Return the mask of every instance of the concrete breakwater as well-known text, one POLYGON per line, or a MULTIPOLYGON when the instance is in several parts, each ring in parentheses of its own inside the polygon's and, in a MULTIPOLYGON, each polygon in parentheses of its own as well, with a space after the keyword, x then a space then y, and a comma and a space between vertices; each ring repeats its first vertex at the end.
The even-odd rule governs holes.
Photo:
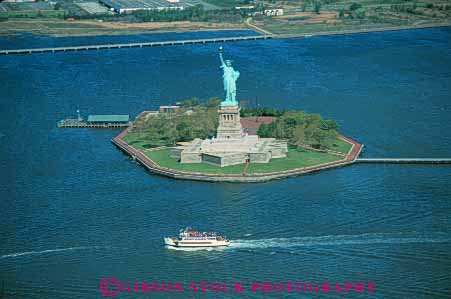
POLYGON ((183 171, 162 167, 156 163, 140 151, 129 145, 121 139, 129 132, 127 128, 112 140, 112 143, 139 163, 151 172, 160 175, 166 176, 171 178, 189 180, 211 182, 232 182, 251 183, 262 182, 294 176, 332 168, 345 166, 355 163, 363 148, 363 145, 351 139, 344 136, 340 137, 353 145, 347 155, 341 160, 317 165, 309 167, 299 168, 290 170, 267 173, 249 174, 215 174, 183 171))
POLYGON ((392 164, 451 164, 451 158, 359 158, 354 162, 363 163, 371 163, 392 164))

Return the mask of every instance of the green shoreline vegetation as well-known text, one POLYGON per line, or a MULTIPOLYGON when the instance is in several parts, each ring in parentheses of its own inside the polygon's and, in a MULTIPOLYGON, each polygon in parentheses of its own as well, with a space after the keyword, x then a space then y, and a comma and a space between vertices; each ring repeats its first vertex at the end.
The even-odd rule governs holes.
POLYGON ((202 0, 199 4, 180 10, 168 10, 156 11, 140 10, 129 13, 118 14, 95 2, 90 3, 98 6, 94 9, 73 0, 57 0, 53 2, 40 1, 33 3, 0 3, 0 35, 28 32, 39 34, 66 35, 79 35, 132 34, 149 32, 206 30, 213 29, 238 29, 248 28, 259 31, 259 29, 276 34, 295 34, 336 33, 348 31, 365 31, 401 28, 417 28, 435 26, 449 26, 451 17, 451 0, 364 0, 360 1, 346 0, 262 0, 258 1, 238 0, 202 0), (264 16, 264 10, 282 7, 285 13, 281 16, 264 16), (253 8, 242 8, 251 5, 253 8))
MULTIPOLYGON (((221 99, 217 98, 212 98, 203 103, 196 98, 192 98, 181 102, 178 112, 160 113, 156 115, 138 118, 134 123, 133 129, 124 137, 124 141, 140 149, 146 149, 164 146, 172 146, 179 142, 186 142, 198 138, 202 139, 215 137, 218 124, 218 110, 221 99)), ((344 151, 345 154, 349 150, 338 137, 338 124, 333 120, 324 119, 318 114, 307 113, 303 111, 283 111, 271 108, 242 108, 241 117, 269 116, 274 117, 275 121, 269 124, 262 124, 256 133, 261 137, 271 137, 288 140, 289 144, 301 148, 310 147, 320 150, 344 151)))
POLYGON ((257 133, 261 137, 272 137, 289 140, 289 152, 286 158, 273 159, 267 164, 251 163, 247 169, 244 164, 225 167, 221 167, 204 163, 198 164, 181 164, 175 159, 170 157, 168 148, 178 143, 190 141, 196 138, 206 139, 215 136, 218 123, 219 98, 212 98, 202 104, 196 97, 180 102, 180 108, 177 112, 165 113, 149 116, 143 116, 136 119, 133 128, 121 139, 126 143, 142 152, 156 163, 163 167, 181 171, 209 173, 216 174, 242 174, 244 170, 246 174, 276 172, 311 166, 341 160, 348 153, 353 145, 339 138, 338 131, 338 125, 335 121, 323 119, 319 114, 312 114, 301 111, 282 111, 271 108, 242 108, 241 117, 270 116, 276 118, 271 124, 261 125, 257 133))

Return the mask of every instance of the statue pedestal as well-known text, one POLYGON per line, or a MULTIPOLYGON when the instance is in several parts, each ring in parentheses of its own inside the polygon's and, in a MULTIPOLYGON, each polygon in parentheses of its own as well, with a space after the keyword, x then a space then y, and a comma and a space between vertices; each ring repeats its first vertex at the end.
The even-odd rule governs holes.
POLYGON ((217 139, 241 139, 244 135, 240 121, 240 106, 221 106, 218 111, 219 115, 219 124, 217 132, 217 139))

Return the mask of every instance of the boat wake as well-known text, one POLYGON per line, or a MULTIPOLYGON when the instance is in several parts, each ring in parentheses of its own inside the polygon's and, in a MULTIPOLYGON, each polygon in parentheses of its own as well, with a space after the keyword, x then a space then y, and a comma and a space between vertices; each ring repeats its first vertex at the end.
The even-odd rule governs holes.
POLYGON ((37 255, 53 253, 64 252, 71 251, 86 250, 99 249, 103 249, 107 247, 95 246, 81 246, 79 247, 74 247, 62 248, 50 249, 38 251, 30 251, 17 253, 13 253, 0 256, 0 259, 12 258, 26 256, 33 255, 37 255))
POLYGON ((406 233, 395 234, 371 233, 373 234, 347 235, 332 235, 308 237, 276 238, 267 239, 251 240, 242 239, 232 240, 230 247, 241 249, 247 249, 282 248, 307 247, 326 246, 362 245, 379 244, 397 244, 420 243, 442 243, 451 242, 451 236, 443 233, 421 234, 404 234, 406 233))

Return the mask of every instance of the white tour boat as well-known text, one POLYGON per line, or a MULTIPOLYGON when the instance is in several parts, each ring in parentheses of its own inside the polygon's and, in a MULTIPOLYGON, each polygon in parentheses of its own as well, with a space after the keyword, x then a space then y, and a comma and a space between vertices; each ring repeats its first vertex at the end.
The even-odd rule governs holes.
POLYGON ((178 237, 165 237, 164 239, 165 245, 169 246, 178 247, 212 247, 229 246, 230 242, 227 238, 219 235, 213 232, 201 232, 193 230, 189 227, 181 230, 178 237))

